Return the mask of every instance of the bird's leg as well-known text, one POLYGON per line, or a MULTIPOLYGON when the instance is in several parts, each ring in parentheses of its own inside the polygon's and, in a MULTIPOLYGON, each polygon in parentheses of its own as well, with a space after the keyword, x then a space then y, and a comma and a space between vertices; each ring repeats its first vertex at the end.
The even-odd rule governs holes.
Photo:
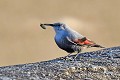
POLYGON ((73 53, 70 53, 66 56, 65 57, 66 59, 70 57, 69 56, 73 53))
POLYGON ((77 60, 76 59, 80 52, 77 52, 77 53, 74 58, 73 60, 77 60))
POLYGON ((77 51, 77 54, 75 56, 73 60, 75 60, 79 54, 82 50, 80 47, 77 51))
POLYGON ((70 60, 68 59, 72 60, 68 57, 73 53, 69 53, 67 56, 60 58, 63 59, 68 60, 66 59, 70 60))

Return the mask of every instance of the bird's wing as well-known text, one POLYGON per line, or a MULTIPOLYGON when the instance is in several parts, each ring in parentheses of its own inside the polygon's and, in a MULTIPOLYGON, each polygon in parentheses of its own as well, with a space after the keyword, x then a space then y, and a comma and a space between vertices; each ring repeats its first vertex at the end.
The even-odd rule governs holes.
POLYGON ((93 43, 87 40, 86 37, 79 39, 72 39, 67 36, 68 37, 66 37, 68 41, 76 45, 80 45, 80 46, 84 45, 88 45, 93 44, 93 43))
POLYGON ((77 43, 73 41, 67 36, 68 37, 66 37, 69 42, 75 45, 77 45, 77 43))
POLYGON ((85 37, 82 38, 80 39, 81 38, 75 39, 72 41, 76 43, 79 45, 91 45, 96 44, 96 43, 90 40, 85 37))
POLYGON ((89 45, 96 44, 96 43, 90 40, 83 36, 81 37, 83 38, 78 37, 74 38, 71 38, 67 36, 67 40, 72 43, 79 45, 89 45))
POLYGON ((97 44, 93 41, 90 40, 85 37, 84 37, 80 39, 79 38, 72 41, 78 45, 82 46, 93 47, 106 48, 102 46, 98 44, 97 44))
POLYGON ((97 44, 93 41, 92 41, 89 39, 88 39, 84 36, 73 30, 71 30, 67 36, 67 40, 70 42, 75 44, 81 46, 94 47, 96 47, 105 48, 97 44))
POLYGON ((71 30, 67 36, 67 40, 70 42, 74 43, 74 44, 82 46, 83 45, 89 45, 94 44, 94 42, 88 39, 82 35, 77 32, 73 30, 71 30))

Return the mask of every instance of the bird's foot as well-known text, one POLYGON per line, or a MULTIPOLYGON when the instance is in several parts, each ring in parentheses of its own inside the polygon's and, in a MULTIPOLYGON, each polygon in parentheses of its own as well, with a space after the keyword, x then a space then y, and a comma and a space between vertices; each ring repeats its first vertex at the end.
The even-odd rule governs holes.
POLYGON ((65 56, 67 57, 60 57, 60 59, 64 60, 68 60, 73 61, 72 57, 71 57, 65 56))
POLYGON ((73 59, 73 61, 76 61, 79 54, 79 52, 78 52, 73 59))
POLYGON ((71 60, 73 61, 77 61, 76 57, 75 57, 71 60))

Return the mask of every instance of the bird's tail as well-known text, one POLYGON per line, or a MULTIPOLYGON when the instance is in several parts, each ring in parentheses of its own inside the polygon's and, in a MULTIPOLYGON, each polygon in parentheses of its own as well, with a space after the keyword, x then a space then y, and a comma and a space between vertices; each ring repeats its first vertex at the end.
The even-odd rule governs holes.
POLYGON ((93 47, 104 48, 106 48, 102 46, 97 44, 93 41, 90 40, 85 37, 84 39, 83 37, 84 40, 82 44, 87 46, 87 48, 93 47))
POLYGON ((100 45, 95 43, 95 42, 88 39, 85 41, 85 44, 89 47, 87 48, 91 47, 95 47, 102 48, 106 48, 100 45))
POLYGON ((95 47, 102 48, 106 48, 102 46, 97 44, 94 44, 89 47, 95 47))

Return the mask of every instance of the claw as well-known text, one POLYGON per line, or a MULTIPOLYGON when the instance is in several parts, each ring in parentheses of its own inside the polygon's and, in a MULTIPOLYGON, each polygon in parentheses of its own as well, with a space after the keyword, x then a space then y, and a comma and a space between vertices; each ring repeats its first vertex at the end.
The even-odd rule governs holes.
POLYGON ((67 60, 73 61, 73 59, 69 57, 65 56, 67 57, 61 57, 58 59, 67 60))

